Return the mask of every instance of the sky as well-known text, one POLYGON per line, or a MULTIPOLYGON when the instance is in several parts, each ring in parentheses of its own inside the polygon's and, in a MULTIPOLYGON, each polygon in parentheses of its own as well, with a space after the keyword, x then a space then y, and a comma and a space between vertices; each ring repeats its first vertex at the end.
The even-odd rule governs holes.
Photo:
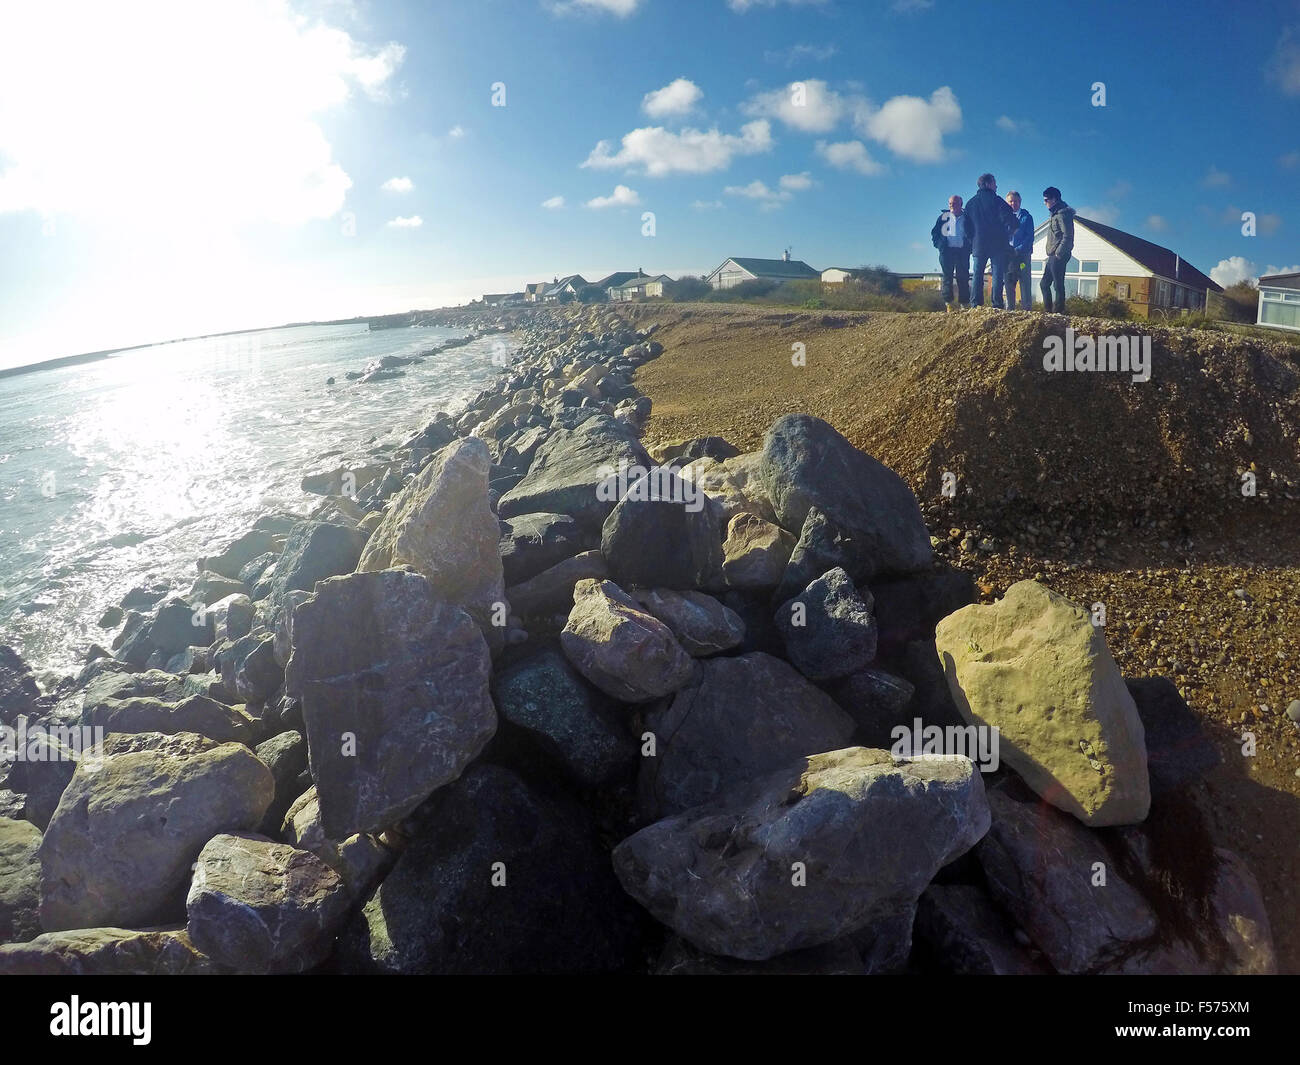
POLYGON ((460 0, 122 0, 118 3, 0 0, 0 368, 87 351, 227 330, 448 305, 576 272, 593 281, 613 270, 705 274, 729 256, 779 257, 784 249, 816 268, 881 264, 902 272, 936 268, 928 231, 952 192, 969 196, 987 169, 1038 218, 1049 183, 1082 214, 1169 247, 1223 284, 1300 264, 1300 223, 1290 216, 1300 188, 1300 0, 1131 4, 1097 0, 1083 8, 1002 0, 460 0), (1243 234, 1243 212, 1254 214, 1254 235, 1243 234))

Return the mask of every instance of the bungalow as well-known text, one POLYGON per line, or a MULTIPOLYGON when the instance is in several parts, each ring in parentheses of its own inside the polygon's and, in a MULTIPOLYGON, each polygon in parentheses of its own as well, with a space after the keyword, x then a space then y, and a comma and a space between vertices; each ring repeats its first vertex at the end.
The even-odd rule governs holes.
POLYGON ((524 301, 530 303, 540 302, 543 293, 550 283, 545 282, 527 284, 524 293, 524 301))
POLYGON ((1259 295, 1257 325, 1300 332, 1300 273, 1288 272, 1261 276, 1258 281, 1259 295))
POLYGON ((638 299, 664 296, 664 283, 671 283, 672 279, 666 275, 649 276, 644 274, 632 278, 619 285, 609 287, 608 295, 611 302, 623 302, 638 299))
POLYGON ((485 306, 505 306, 512 305, 524 302, 525 294, 521 292, 514 293, 488 294, 482 295, 482 301, 485 306))
POLYGON ((593 287, 606 291, 613 287, 621 285, 634 278, 647 276, 639 267, 637 271, 623 271, 615 272, 593 283, 593 287))
POLYGON ((857 271, 850 268, 843 268, 835 267, 825 269, 821 271, 821 282, 836 284, 856 279, 857 271))
POLYGON ((563 302, 572 299, 576 299, 580 291, 588 286, 586 280, 576 273, 554 281, 543 290, 541 301, 545 303, 563 302))
MULTIPOLYGON (((1130 314, 1145 318, 1160 317, 1204 310, 1208 292, 1222 292, 1220 286, 1173 251, 1136 236, 1090 219, 1076 216, 1073 256, 1068 262, 1065 277, 1066 294, 1094 298, 1104 295, 1114 296, 1128 303, 1130 314)), ((1034 302, 1041 302, 1040 284, 1043 274, 1048 222, 1044 221, 1035 230, 1031 270, 1034 302)))
POLYGON ((703 279, 715 289, 727 289, 751 280, 771 280, 777 282, 796 280, 820 280, 821 274, 804 262, 790 259, 788 250, 781 259, 743 258, 728 258, 703 279))

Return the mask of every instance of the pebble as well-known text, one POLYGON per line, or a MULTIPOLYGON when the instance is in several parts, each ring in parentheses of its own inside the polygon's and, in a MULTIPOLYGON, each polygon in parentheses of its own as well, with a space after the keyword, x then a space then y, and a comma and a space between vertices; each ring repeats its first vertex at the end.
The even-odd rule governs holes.
POLYGON ((1290 702, 1286 709, 1286 714, 1289 719, 1300 726, 1300 699, 1295 699, 1290 702))

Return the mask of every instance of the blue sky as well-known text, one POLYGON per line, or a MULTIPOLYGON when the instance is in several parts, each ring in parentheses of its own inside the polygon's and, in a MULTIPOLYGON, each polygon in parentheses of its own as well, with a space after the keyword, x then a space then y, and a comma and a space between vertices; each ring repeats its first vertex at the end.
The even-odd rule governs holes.
POLYGON ((1300 0, 1162 4, 1093 3, 1062 16, 1058 4, 924 0, 477 0, 414 2, 237 0, 216 4, 135 0, 118 5, 51 2, 4 6, 0 26, 0 365, 211 331, 447 304, 576 271, 591 279, 617 269, 703 274, 729 255, 778 257, 784 247, 816 267, 881 263, 903 272, 934 268, 928 230, 951 192, 969 195, 985 169, 1040 215, 1042 187, 1054 183, 1080 212, 1165 245, 1224 282, 1300 262, 1300 229, 1289 210, 1300 188, 1300 0), (971 41, 1000 31, 1006 44, 997 57, 971 41), (1241 212, 1256 213, 1257 236, 1241 235, 1241 212), (1106 106, 1093 106, 1093 82, 1105 82, 1106 106))

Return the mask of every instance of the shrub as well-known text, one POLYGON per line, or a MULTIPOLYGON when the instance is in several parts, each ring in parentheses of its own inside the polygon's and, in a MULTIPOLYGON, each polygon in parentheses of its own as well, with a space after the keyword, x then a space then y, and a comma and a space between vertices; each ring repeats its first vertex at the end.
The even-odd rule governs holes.
POLYGON ((665 285, 665 297, 675 302, 692 302, 707 299, 714 290, 708 283, 698 276, 686 275, 674 282, 665 285))
POLYGON ((1076 295, 1068 297, 1066 301, 1066 312, 1071 315, 1127 320, 1129 315, 1127 302, 1111 294, 1104 294, 1094 298, 1090 298, 1076 295))

